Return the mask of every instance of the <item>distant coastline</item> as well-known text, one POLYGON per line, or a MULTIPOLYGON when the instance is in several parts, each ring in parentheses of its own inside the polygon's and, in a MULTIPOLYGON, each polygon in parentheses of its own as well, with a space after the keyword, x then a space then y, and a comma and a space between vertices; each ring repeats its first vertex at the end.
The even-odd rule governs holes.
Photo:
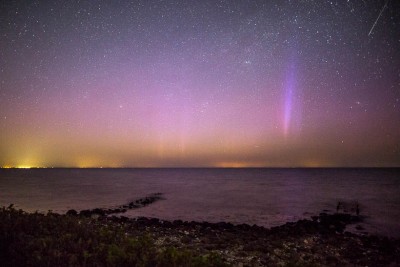
POLYGON ((74 166, 68 167, 38 167, 34 166, 30 167, 6 167, 2 166, 0 169, 22 170, 39 169, 98 169, 105 169, 105 170, 109 169, 113 170, 124 169, 234 169, 275 169, 279 170, 280 169, 317 169, 315 170, 322 169, 356 169, 354 170, 361 169, 389 169, 400 170, 400 166, 366 166, 356 167, 358 166, 350 167, 343 166, 333 167, 306 167, 302 166, 292 167, 237 167, 72 167, 74 166))

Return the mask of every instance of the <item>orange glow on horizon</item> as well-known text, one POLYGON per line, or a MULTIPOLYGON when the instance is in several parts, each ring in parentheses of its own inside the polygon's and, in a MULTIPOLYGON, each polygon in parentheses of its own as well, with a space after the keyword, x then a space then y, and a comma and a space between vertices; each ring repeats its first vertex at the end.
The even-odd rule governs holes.
POLYGON ((220 168, 245 168, 252 167, 256 167, 258 166, 247 162, 220 162, 216 164, 215 163, 215 167, 220 168))
POLYGON ((20 165, 15 168, 22 169, 29 169, 34 167, 32 166, 24 165, 20 165))

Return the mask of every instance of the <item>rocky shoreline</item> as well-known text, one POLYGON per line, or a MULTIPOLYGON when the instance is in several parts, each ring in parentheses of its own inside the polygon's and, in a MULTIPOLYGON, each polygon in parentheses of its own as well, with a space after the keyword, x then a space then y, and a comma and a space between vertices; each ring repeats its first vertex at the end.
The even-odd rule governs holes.
MULTIPOLYGON (((309 219, 300 220, 296 222, 289 222, 281 226, 270 228, 244 224, 236 225, 226 222, 215 223, 203 222, 191 222, 178 220, 172 221, 167 221, 154 218, 130 218, 122 216, 115 216, 113 212, 108 212, 103 209, 95 209, 81 212, 70 211, 65 214, 50 213, 46 215, 36 215, 35 223, 40 218, 54 218, 60 221, 69 220, 90 229, 110 229, 111 236, 117 232, 127 237, 138 238, 149 237, 157 251, 170 251, 171 248, 180 251, 188 251, 193 255, 215 255, 222 260, 222 265, 233 266, 400 266, 400 240, 386 237, 354 234, 345 230, 347 225, 361 223, 364 217, 346 213, 338 213, 332 214, 322 213, 309 219)), ((146 205, 161 198, 161 193, 132 202, 136 205, 146 205)), ((27 216, 22 210, 19 216, 27 216)), ((3 213, 7 213, 7 209, 3 208, 3 213)), ((174 263, 170 266, 182 266, 174 263)), ((188 263, 184 266, 196 266, 188 263)), ((220 265, 210 264, 209 266, 222 266, 220 265)), ((138 207, 132 205, 132 209, 138 207)))
POLYGON ((225 222, 216 223, 202 222, 191 222, 178 220, 172 221, 141 217, 137 218, 130 218, 122 216, 106 216, 111 214, 122 213, 127 209, 135 209, 162 199, 162 193, 156 193, 115 209, 96 209, 77 212, 72 210, 67 212, 67 215, 91 217, 104 224, 115 224, 123 226, 127 234, 135 236, 148 234, 155 240, 155 244, 161 248, 170 247, 193 250, 200 254, 215 253, 222 257, 227 264, 234 266, 400 266, 400 240, 377 236, 356 234, 346 231, 346 225, 362 223, 362 216, 345 213, 328 214, 323 212, 316 216, 295 222, 289 222, 281 226, 270 228, 244 224, 236 225, 225 222))
POLYGON ((305 266, 400 266, 400 240, 391 239, 384 237, 352 234, 344 230, 348 224, 360 222, 363 218, 348 214, 330 214, 323 213, 308 220, 303 220, 287 223, 281 226, 268 229, 254 225, 252 226, 246 224, 236 225, 224 222, 217 223, 199 222, 186 222, 178 220, 171 222, 157 219, 141 218, 131 219, 124 217, 98 218, 104 221, 127 225, 130 233, 134 235, 148 233, 154 238, 159 246, 171 246, 179 248, 188 248, 205 253, 212 251, 217 253, 231 265, 236 266, 305 266))

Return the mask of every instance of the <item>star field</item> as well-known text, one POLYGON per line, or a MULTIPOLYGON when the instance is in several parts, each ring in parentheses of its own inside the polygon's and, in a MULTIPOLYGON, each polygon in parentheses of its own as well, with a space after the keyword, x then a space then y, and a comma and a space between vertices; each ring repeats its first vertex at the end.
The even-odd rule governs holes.
POLYGON ((396 1, 310 1, 65 1, 5 1, 0 6, 0 161, 1 166, 133 167, 198 167, 262 166, 285 167, 310 166, 400 166, 400 4, 396 1))

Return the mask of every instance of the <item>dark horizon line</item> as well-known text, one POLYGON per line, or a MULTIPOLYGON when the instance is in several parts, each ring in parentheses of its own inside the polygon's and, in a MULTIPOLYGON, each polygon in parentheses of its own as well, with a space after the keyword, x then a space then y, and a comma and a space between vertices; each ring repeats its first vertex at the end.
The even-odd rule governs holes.
POLYGON ((18 169, 22 170, 37 169, 400 169, 400 166, 335 166, 320 166, 316 167, 308 166, 283 167, 254 167, 250 166, 248 167, 25 167, 27 168, 19 167, 0 167, 0 169, 18 169))

